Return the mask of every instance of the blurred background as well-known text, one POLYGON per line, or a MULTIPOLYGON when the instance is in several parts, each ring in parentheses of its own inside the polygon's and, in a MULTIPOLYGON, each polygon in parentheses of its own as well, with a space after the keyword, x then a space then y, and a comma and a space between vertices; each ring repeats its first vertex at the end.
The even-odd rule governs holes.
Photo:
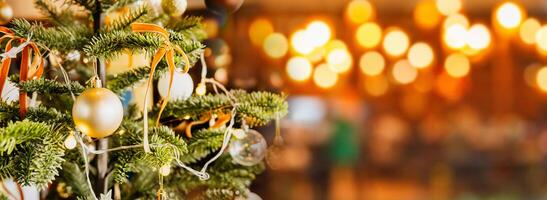
MULTIPOLYGON (((188 0, 188 14, 203 16, 208 35, 206 55, 210 75, 232 88, 276 91, 288 95, 290 114, 280 122, 284 143, 268 156, 269 168, 253 185, 251 190, 264 199, 409 200, 482 200, 547 199, 547 0, 500 1, 496 0, 246 0, 240 9, 232 14, 207 12, 203 0, 188 0)), ((16 16, 40 20, 38 12, 32 10, 32 0, 7 0, 16 16)), ((260 131, 273 143, 275 128, 274 124, 260 131)))

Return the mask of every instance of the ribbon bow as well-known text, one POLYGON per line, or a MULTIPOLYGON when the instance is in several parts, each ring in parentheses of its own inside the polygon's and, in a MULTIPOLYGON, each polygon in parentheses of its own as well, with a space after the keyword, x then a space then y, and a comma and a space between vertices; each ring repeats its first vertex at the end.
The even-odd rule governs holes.
POLYGON ((187 56, 181 48, 177 45, 170 42, 169 37, 169 32, 160 26, 154 24, 144 23, 132 23, 131 28, 133 32, 142 33, 156 33, 163 38, 163 43, 153 56, 151 61, 149 78, 147 82, 147 86, 145 92, 145 96, 143 112, 144 130, 143 129, 144 135, 144 148, 145 152, 150 152, 150 149, 148 139, 148 116, 147 112, 148 98, 145 98, 148 96, 149 90, 153 80, 153 76, 156 68, 161 59, 165 57, 167 62, 170 76, 169 81, 167 95, 162 100, 161 106, 157 117, 156 124, 157 126, 159 124, 159 120, 162 113, 167 104, 167 100, 169 99, 170 92, 173 80, 173 76, 175 69, 175 64, 174 57, 175 53, 180 54, 184 60, 185 64, 184 69, 183 67, 184 73, 188 71, 190 67, 189 60, 187 56))
MULTIPOLYGON (((0 38, 0 42, 8 38, 5 48, 5 52, 0 55, 2 58, 2 64, 0 72, 0 94, 1 96, 8 75, 11 63, 11 59, 16 57, 19 52, 22 52, 20 67, 20 83, 26 81, 40 78, 44 71, 42 55, 38 47, 35 43, 30 41, 30 38, 27 39, 16 36, 12 31, 5 27, 0 27, 0 33, 5 34, 0 38), (13 41, 17 41, 21 44, 16 47, 12 46, 13 41), (32 56, 32 61, 30 64, 29 61, 32 56)), ((20 110, 19 112, 20 118, 24 118, 27 110, 26 92, 21 90, 19 92, 19 98, 20 110)))

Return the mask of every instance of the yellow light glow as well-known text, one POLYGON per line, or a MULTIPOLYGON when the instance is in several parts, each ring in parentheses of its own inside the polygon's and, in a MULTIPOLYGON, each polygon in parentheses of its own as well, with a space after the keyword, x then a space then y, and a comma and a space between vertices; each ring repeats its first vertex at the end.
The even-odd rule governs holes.
POLYGON ((267 36, 273 33, 274 29, 272 23, 267 19, 263 18, 259 18, 254 20, 251 24, 249 28, 249 36, 251 40, 252 43, 257 46, 261 46, 267 36))
POLYGON ((401 84, 408 84, 412 82, 417 78, 418 72, 416 68, 412 67, 408 61, 406 60, 398 60, 394 65, 392 71, 392 75, 395 81, 396 81, 401 84))
POLYGON ((542 91, 547 92, 547 66, 545 66, 538 70, 536 77, 536 83, 537 85, 542 91))
POLYGON ((367 77, 364 81, 364 86, 366 91, 372 96, 378 97, 379 96, 383 95, 388 91, 389 87, 389 83, 387 79, 384 75, 379 75, 377 76, 373 76, 367 77))
POLYGON ((65 139, 64 144, 64 146, 68 149, 74 149, 77 145, 77 141, 73 134, 72 133, 65 139))
POLYGON ((398 30, 392 30, 387 33, 384 38, 383 43, 383 47, 387 54, 396 57, 400 56, 404 54, 408 48, 409 44, 409 39, 406 33, 402 31, 397 29, 398 30))
POLYGON ((196 88, 195 91, 196 94, 200 96, 205 95, 206 93, 206 87, 205 83, 199 83, 196 88))
POLYGON ((424 42, 418 42, 410 47, 407 57, 408 60, 410 64, 414 67, 419 68, 423 68, 427 67, 431 65, 434 59, 434 53, 432 47, 428 44, 424 42))
POLYGON ((350 68, 351 70, 352 62, 352 57, 348 51, 344 49, 334 49, 327 54, 327 56, 326 60, 329 67, 334 71, 338 73, 343 73, 349 71, 350 68))
POLYGON ((458 13, 459 14, 454 14, 449 16, 444 20, 443 25, 443 29, 445 30, 454 25, 458 24, 466 28, 469 27, 469 21, 466 16, 463 15, 458 13))
POLYGON ((469 73, 470 69, 470 62, 468 58, 464 55, 459 53, 455 53, 450 55, 446 58, 444 65, 445 70, 448 74, 449 75, 455 78, 460 78, 465 76, 469 73))
POLYGON ((327 64, 322 64, 318 66, 317 66, 313 74, 313 79, 315 84, 320 87, 323 88, 330 88, 332 87, 337 83, 338 79, 338 74, 331 69, 327 64))
POLYGON ((445 44, 449 47, 453 49, 458 49, 463 48, 466 44, 466 39, 467 31, 465 27, 459 24, 455 24, 449 27, 448 28, 443 35, 443 39, 445 44))
POLYGON ((472 26, 471 26, 467 33, 466 42, 467 45, 472 48, 478 50, 484 49, 488 47, 490 45, 491 41, 491 37, 490 33, 488 29, 485 25, 480 24, 476 24, 472 26))
POLYGON ((349 21, 350 22, 354 24, 360 24, 368 21, 372 19, 374 15, 374 10, 372 5, 369 1, 363 0, 352 0, 347 6, 345 11, 345 15, 346 17, 349 21))
POLYGON ((414 20, 417 25, 422 28, 427 29, 432 29, 436 27, 440 22, 442 18, 442 16, 438 11, 436 8, 436 4, 435 4, 434 0, 421 0, 416 7, 413 14, 414 20))
POLYGON ((537 19, 533 18, 529 18, 522 23, 520 27, 519 34, 521 40, 526 44, 527 44, 531 45, 536 43, 536 34, 541 27, 540 23, 537 19))
POLYGON ((291 42, 290 40, 293 49, 298 53, 303 54, 308 54, 314 50, 315 46, 309 34, 304 30, 297 30, 291 37, 291 42))
POLYGON ((533 63, 526 67, 523 74, 524 75, 524 79, 527 85, 531 87, 537 87, 536 80, 537 75, 538 71, 542 68, 542 65, 538 63, 533 63))
POLYGON ((330 27, 325 22, 317 20, 312 22, 307 26, 306 31, 309 37, 310 37, 311 43, 314 47, 319 47, 325 45, 330 39, 332 34, 331 31, 330 27))
POLYGON ((495 17, 498 24, 507 29, 512 29, 517 28, 520 24, 523 18, 523 13, 520 7, 516 4, 512 2, 506 2, 501 5, 496 9, 495 13, 495 17))
POLYGON ((436 5, 439 12, 446 16, 457 13, 458 12, 462 9, 462 1, 460 0, 436 0, 436 5))
POLYGON ((540 53, 544 55, 547 55, 547 25, 544 25, 537 31, 536 36, 536 42, 537 48, 540 53))
POLYGON ((311 62, 314 63, 316 63, 322 60, 325 56, 326 52, 325 47, 320 47, 316 48, 310 53, 304 56, 311 62))
POLYGON ((341 40, 335 39, 337 40, 332 40, 327 43, 325 47, 325 50, 329 52, 336 49, 340 49, 347 50, 347 45, 341 40))
POLYGON ((311 64, 306 58, 302 57, 292 57, 292 58, 288 60, 286 70, 289 77, 293 80, 301 82, 306 80, 310 78, 312 71, 312 66, 311 64))
POLYGON ((385 67, 385 60, 383 56, 378 52, 374 51, 370 51, 362 55, 360 59, 359 64, 361 70, 365 75, 374 76, 378 75, 382 73, 385 67))
POLYGON ((226 69, 224 68, 220 68, 215 71, 214 76, 215 80, 216 80, 222 83, 226 83, 228 80, 228 73, 226 69))
POLYGON ((264 51, 269 57, 274 58, 280 58, 284 57, 287 53, 289 48, 289 45, 287 39, 283 34, 279 33, 274 33, 269 35, 264 39, 263 48, 264 51))
POLYGON ((381 27, 377 24, 372 22, 368 22, 368 23, 363 24, 358 27, 355 37, 359 45, 365 48, 373 48, 377 46, 381 41, 382 37, 382 31, 381 27))
POLYGON ((159 173, 163 176, 167 176, 169 175, 171 171, 171 167, 169 165, 165 165, 161 167, 160 167, 158 171, 159 171, 159 173))

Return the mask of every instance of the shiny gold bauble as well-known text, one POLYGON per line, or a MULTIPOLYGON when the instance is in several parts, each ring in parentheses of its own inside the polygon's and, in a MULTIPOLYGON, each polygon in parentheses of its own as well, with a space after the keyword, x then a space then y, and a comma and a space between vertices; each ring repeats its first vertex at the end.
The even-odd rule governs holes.
POLYGON ((169 15, 173 17, 179 17, 186 11, 187 7, 187 0, 162 0, 162 1, 161 5, 164 12, 169 15))
POLYGON ((3 25, 9 23, 13 17, 13 10, 9 4, 4 1, 0 1, 0 25, 3 25))
POLYGON ((79 130, 90 137, 95 138, 101 138, 109 136, 116 131, 122 122, 123 114, 123 106, 118 96, 111 91, 105 88, 91 88, 86 90, 79 96, 77 98, 73 106, 72 113, 73 121, 79 130))

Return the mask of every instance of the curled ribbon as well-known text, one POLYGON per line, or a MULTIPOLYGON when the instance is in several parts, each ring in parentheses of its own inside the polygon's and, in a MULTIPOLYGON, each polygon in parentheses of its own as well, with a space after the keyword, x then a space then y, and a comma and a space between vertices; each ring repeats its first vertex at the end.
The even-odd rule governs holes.
MULTIPOLYGON (((5 52, 0 55, 2 58, 2 64, 0 72, 0 96, 2 92, 9 72, 11 63, 11 59, 16 57, 19 52, 22 52, 20 67, 20 83, 26 81, 40 78, 44 71, 42 55, 37 45, 29 39, 22 38, 15 35, 12 31, 5 27, 0 27, 0 33, 5 34, 0 38, 0 42, 6 39, 8 40, 5 47, 5 52), (14 40, 21 44, 17 47, 13 47, 12 44, 14 40), (29 62, 32 56, 32 61, 29 66, 29 62)), ((24 118, 27 110, 26 93, 25 91, 20 90, 19 95, 20 112, 19 112, 20 118, 24 118)))
POLYGON ((154 24, 144 23, 132 23, 131 26, 132 31, 138 33, 155 33, 159 35, 163 38, 163 43, 153 56, 151 61, 149 78, 147 82, 147 86, 145 92, 145 96, 143 112, 144 130, 143 129, 144 134, 143 138, 144 148, 145 152, 150 152, 150 149, 148 139, 148 115, 147 111, 148 103, 148 98, 145 98, 148 96, 149 90, 153 80, 153 76, 156 68, 161 59, 165 57, 167 62, 170 76, 169 81, 167 95, 162 99, 160 109, 157 117, 156 124, 157 126, 159 124, 159 120, 162 113, 167 104, 173 80, 173 76, 175 69, 175 63, 174 58, 175 52, 181 55, 184 60, 185 64, 184 69, 183 67, 184 73, 188 71, 190 67, 189 59, 182 49, 177 45, 170 42, 169 37, 169 32, 160 26, 154 24))

